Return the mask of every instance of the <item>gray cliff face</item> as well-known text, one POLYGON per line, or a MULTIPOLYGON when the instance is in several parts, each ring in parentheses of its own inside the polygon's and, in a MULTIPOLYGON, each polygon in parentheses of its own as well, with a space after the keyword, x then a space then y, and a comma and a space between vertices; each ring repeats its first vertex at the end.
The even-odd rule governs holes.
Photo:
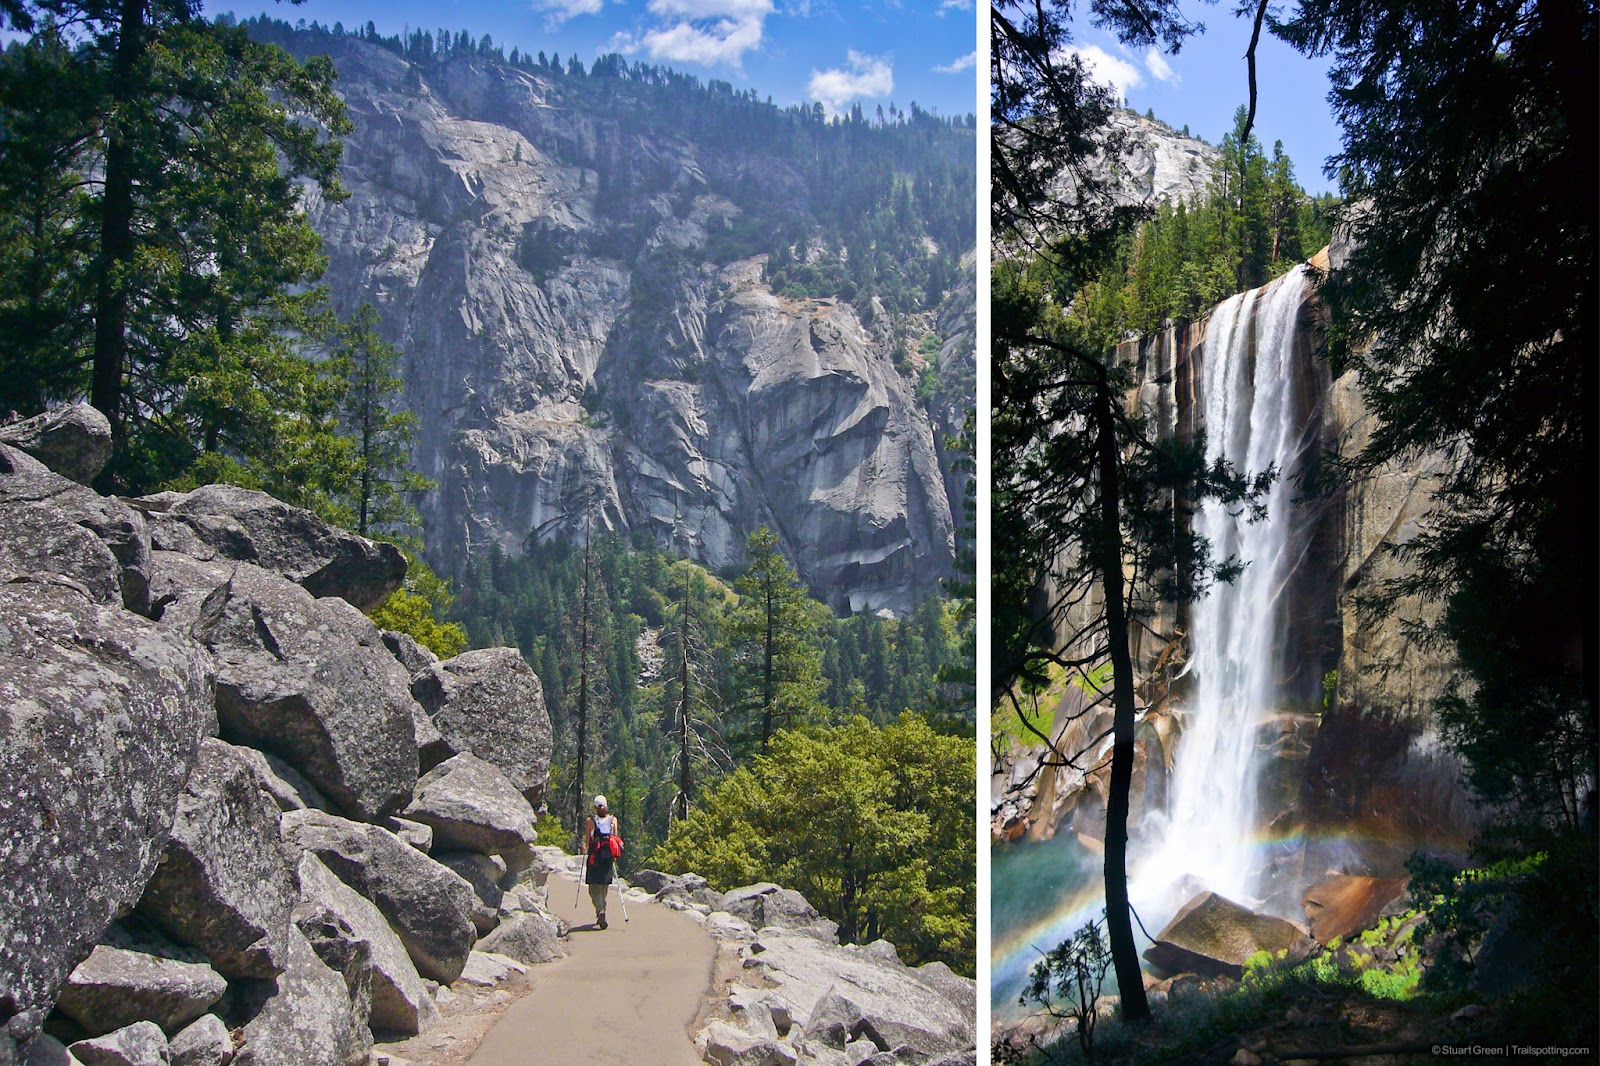
MULTIPOLYGON (((331 261, 326 277, 341 312, 369 300, 380 310, 385 336, 404 350, 405 403, 421 417, 416 466, 440 484, 422 506, 433 561, 447 571, 491 544, 515 553, 530 536, 581 535, 589 507, 599 529, 639 531, 717 568, 741 563, 746 534, 764 523, 775 530, 806 581, 836 608, 906 610, 951 571, 954 509, 936 435, 954 430, 949 412, 925 413, 893 359, 884 317, 868 325, 847 302, 779 298, 761 280, 762 257, 723 262, 704 250, 712 217, 737 218, 739 208, 712 192, 711 173, 753 182, 780 198, 800 180, 784 164, 704 150, 674 131, 671 121, 631 108, 606 109, 568 82, 474 60, 451 60, 423 79, 382 48, 347 40, 329 43, 356 131, 347 140, 343 176, 349 200, 309 205, 331 261)), ((967 300, 962 326, 972 335, 971 289, 959 283, 949 300, 967 300)))
POLYGON ((1193 203, 1205 196, 1214 171, 1221 161, 1221 153, 1208 143, 1173 130, 1161 122, 1142 117, 1131 111, 1118 111, 1113 116, 1109 126, 1129 133, 1130 149, 1121 162, 1123 195, 1132 203, 1193 203))

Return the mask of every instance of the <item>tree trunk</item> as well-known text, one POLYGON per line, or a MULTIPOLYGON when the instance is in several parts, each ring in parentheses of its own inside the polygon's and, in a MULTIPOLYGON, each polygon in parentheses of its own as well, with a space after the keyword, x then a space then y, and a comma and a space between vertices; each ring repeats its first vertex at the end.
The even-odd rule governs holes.
POLYGON ((1129 802, 1134 750, 1135 716, 1134 682, 1124 600, 1119 476, 1114 397, 1102 372, 1096 396, 1095 422, 1100 480, 1101 539, 1099 560, 1114 684, 1113 750, 1105 832, 1104 875, 1108 935, 1119 989, 1123 1021, 1138 1022, 1147 1019, 1150 1013, 1130 917, 1126 871, 1129 802))
POLYGON ((591 537, 590 524, 586 514, 586 532, 580 613, 580 683, 577 716, 577 738, 573 832, 578 838, 586 792, 585 785, 588 703, 588 665, 589 657, 591 537))
POLYGON ((769 574, 766 597, 763 686, 763 714, 761 748, 763 752, 768 750, 775 719, 775 595, 771 587, 772 578, 769 574))
MULTIPOLYGON (((120 449, 124 439, 123 381, 126 371, 128 297, 125 278, 121 276, 133 257, 133 218, 134 156, 127 116, 119 106, 114 113, 105 159, 104 196, 101 212, 100 249, 93 308, 95 324, 90 403, 109 419, 114 448, 120 449)), ((137 92, 133 71, 144 48, 146 0, 123 0, 119 14, 119 38, 110 81, 120 103, 126 102, 137 92)))
POLYGON ((687 572, 684 579, 683 627, 680 637, 680 684, 681 688, 679 752, 680 770, 678 809, 677 815, 680 820, 687 818, 692 786, 692 772, 690 758, 690 718, 692 703, 689 643, 690 611, 690 588, 687 572))

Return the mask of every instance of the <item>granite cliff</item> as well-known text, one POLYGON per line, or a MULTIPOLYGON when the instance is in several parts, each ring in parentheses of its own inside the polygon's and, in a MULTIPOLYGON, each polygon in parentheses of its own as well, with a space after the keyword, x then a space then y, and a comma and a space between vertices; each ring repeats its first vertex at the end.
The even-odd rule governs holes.
MULTIPOLYGON (((421 416, 416 466, 439 484, 422 505, 431 559, 449 572, 469 553, 495 545, 514 552, 530 537, 581 535, 589 508, 600 528, 630 530, 717 567, 737 565, 749 531, 768 524, 813 590, 837 609, 906 611, 950 571, 961 483, 943 446, 972 403, 973 301, 970 248, 929 248, 961 266, 907 314, 847 285, 807 296, 768 281, 764 268, 775 237, 756 228, 775 218, 799 239, 784 247, 804 266, 856 256, 821 240, 813 180, 793 145, 823 135, 792 122, 720 139, 673 109, 671 92, 598 73, 584 78, 464 56, 416 65, 381 45, 344 36, 292 34, 283 42, 299 54, 331 53, 355 130, 347 139, 342 176, 349 199, 309 204, 330 260, 326 280, 340 312, 370 301, 381 313, 383 333, 404 351, 405 403, 421 416)), ((932 121, 927 130, 951 155, 950 182, 970 180, 971 131, 932 121)), ((696 91, 693 108, 717 103, 715 87, 696 91)))

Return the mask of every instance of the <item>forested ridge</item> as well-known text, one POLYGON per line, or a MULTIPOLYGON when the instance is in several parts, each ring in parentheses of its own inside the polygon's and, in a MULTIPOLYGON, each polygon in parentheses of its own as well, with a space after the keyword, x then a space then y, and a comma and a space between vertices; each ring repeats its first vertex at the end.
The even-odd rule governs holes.
MULTIPOLYGON (((453 61, 474 60, 546 78, 564 104, 615 117, 619 134, 666 129, 696 145, 710 190, 738 208, 730 217, 713 218, 700 258, 713 264, 765 253, 765 276, 776 293, 797 298, 834 297, 852 302, 869 321, 877 303, 888 316, 886 327, 907 371, 928 339, 927 322, 906 317, 937 310, 963 277, 962 259, 975 247, 975 116, 940 116, 915 104, 865 112, 859 104, 830 119, 819 104, 778 107, 757 92, 609 53, 586 65, 578 58, 507 46, 462 30, 412 30, 404 37, 382 35, 371 22, 362 27, 285 21, 259 15, 239 23, 255 39, 281 45, 298 54, 313 54, 333 39, 369 42, 406 59, 419 79, 453 61), (754 173, 738 173, 728 162, 753 156, 794 168, 801 180, 767 188, 754 173)), ((655 181, 647 162, 614 158, 615 146, 597 145, 593 155, 578 161, 596 170, 597 204, 614 217, 606 252, 626 260, 644 252, 636 198, 655 181)), ((569 251, 549 229, 535 225, 524 235, 523 264, 535 272, 556 269, 569 251)), ((971 404, 970 358, 965 368, 936 387, 942 395, 971 404)), ((928 400, 941 376, 932 359, 917 358, 917 369, 930 371, 922 397, 928 400)), ((656 274, 667 276, 677 249, 657 248, 656 274)))
MULTIPOLYGON (((1166 200, 1152 206, 1148 217, 1120 232, 1107 252, 1109 260, 1072 300, 1072 316, 1108 344, 1132 335, 1151 336, 1167 321, 1193 321, 1226 297, 1264 284, 1315 254, 1329 242, 1340 199, 1335 194, 1309 195, 1295 179, 1295 164, 1276 140, 1269 155, 1251 130, 1246 129, 1247 110, 1241 105, 1219 147, 1220 158, 1210 177, 1206 193, 1193 201, 1166 200)), ((1050 256, 1032 260, 1035 272, 1049 268, 1050 256)))

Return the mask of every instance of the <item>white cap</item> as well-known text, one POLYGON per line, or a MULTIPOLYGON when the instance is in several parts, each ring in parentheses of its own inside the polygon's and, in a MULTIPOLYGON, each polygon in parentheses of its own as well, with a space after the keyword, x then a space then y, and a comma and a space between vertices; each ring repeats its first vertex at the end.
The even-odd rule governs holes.
POLYGON ((594 796, 593 806, 597 808, 603 808, 608 806, 606 797, 603 794, 594 796))

